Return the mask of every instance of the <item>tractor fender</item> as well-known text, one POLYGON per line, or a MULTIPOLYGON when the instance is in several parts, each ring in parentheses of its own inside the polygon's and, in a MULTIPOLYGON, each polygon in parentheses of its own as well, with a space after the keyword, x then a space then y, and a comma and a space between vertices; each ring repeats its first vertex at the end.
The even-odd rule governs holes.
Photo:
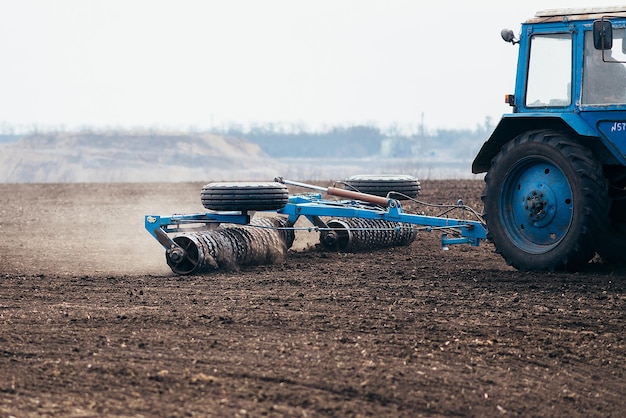
POLYGON ((546 129, 557 130, 576 137, 597 137, 597 132, 588 125, 578 114, 568 113, 549 113, 520 114, 508 114, 503 116, 487 141, 485 141, 472 164, 472 173, 476 174, 486 172, 490 169, 492 158, 496 155, 505 144, 521 134, 533 130, 542 130, 546 129))

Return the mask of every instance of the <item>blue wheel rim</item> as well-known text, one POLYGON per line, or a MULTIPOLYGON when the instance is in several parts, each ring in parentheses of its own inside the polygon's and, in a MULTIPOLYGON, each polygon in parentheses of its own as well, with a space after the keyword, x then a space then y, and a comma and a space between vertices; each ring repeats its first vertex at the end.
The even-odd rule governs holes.
POLYGON ((512 243, 520 249, 529 254, 541 254, 549 251, 558 245, 566 236, 571 226, 573 218, 573 206, 572 188, 562 170, 551 161, 530 157, 519 161, 512 167, 503 183, 500 195, 501 220, 512 243))

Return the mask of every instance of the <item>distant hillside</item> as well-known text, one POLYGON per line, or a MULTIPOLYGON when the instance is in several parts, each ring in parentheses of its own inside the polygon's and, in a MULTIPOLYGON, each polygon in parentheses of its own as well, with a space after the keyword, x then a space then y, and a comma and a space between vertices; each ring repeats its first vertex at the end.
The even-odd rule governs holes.
POLYGON ((270 180, 281 173, 281 165, 270 157, 257 145, 242 139, 204 133, 195 135, 157 132, 116 132, 104 133, 82 132, 84 133, 30 134, 13 143, 0 144, 0 182, 174 182, 183 181, 270 180))

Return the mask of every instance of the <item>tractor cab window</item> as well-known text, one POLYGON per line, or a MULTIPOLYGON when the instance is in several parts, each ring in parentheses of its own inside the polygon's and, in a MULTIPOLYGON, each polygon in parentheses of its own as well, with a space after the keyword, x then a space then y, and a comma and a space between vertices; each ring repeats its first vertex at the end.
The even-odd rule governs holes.
POLYGON ((605 50, 603 59, 603 51, 594 48, 593 39, 593 34, 590 30, 585 33, 585 42, 583 76, 582 103, 585 104, 604 105, 611 104, 622 104, 626 103, 626 68, 624 64, 626 60, 624 36, 624 29, 615 29, 613 36, 613 45, 612 49, 605 50))
POLYGON ((571 104, 572 54, 572 37, 568 32, 561 34, 541 34, 535 35, 531 38, 526 97, 525 103, 527 107, 563 107, 571 104))

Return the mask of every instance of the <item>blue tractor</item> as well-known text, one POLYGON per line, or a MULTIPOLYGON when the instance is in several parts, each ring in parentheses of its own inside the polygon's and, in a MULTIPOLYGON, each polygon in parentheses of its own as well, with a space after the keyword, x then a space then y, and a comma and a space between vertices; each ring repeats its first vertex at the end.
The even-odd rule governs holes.
POLYGON ((485 173, 485 188, 482 196, 488 238, 507 263, 521 270, 578 270, 598 254, 604 260, 618 263, 626 260, 626 66, 626 7, 545 10, 523 23, 518 37, 510 30, 502 30, 503 39, 519 48, 515 93, 504 97, 514 111, 504 115, 473 161, 472 173, 485 173))

